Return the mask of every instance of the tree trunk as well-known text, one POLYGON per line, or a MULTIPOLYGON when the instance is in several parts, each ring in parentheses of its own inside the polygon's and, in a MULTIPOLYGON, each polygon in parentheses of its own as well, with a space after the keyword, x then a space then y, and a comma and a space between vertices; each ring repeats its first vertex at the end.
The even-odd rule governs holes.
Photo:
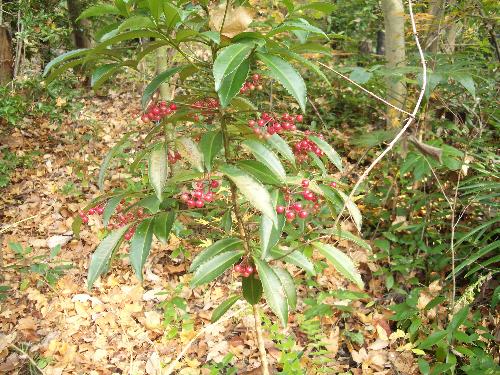
MULTIPOLYGON (((157 51, 157 56, 156 75, 168 69, 170 61, 172 61, 176 51, 167 47, 160 47, 157 51)), ((168 81, 160 85, 160 98, 164 100, 173 100, 174 93, 175 89, 174 85, 170 84, 168 81)))
MULTIPOLYGON (((382 8, 384 16, 385 30, 385 48, 386 66, 389 71, 402 67, 406 65, 405 50, 405 44, 404 25, 405 21, 404 14, 404 8, 402 0, 382 0, 382 8)), ((389 76, 386 81, 388 102, 398 107, 402 107, 405 101, 406 93, 406 87, 400 78, 389 76)), ((387 126, 390 128, 398 126, 400 117, 400 112, 388 106, 387 111, 387 126)))
POLYGON ((378 30, 377 33, 377 37, 376 54, 379 55, 384 55, 385 53, 385 35, 384 31, 380 30, 378 30))
POLYGON ((424 48, 427 51, 433 53, 437 53, 439 49, 439 42, 440 32, 442 27, 442 23, 445 12, 445 7, 446 3, 445 0, 432 0, 430 4, 429 12, 428 13, 432 16, 432 20, 426 37, 424 48))
POLYGON ((77 21, 77 19, 81 13, 83 9, 82 5, 80 0, 67 0, 68 12, 73 31, 72 33, 75 46, 78 48, 91 48, 91 41, 86 31, 86 27, 84 27, 89 25, 85 20, 81 20, 77 21))
POLYGON ((3 85, 11 81, 13 77, 13 62, 12 45, 12 41, 11 36, 6 26, 0 25, 0 85, 3 85))

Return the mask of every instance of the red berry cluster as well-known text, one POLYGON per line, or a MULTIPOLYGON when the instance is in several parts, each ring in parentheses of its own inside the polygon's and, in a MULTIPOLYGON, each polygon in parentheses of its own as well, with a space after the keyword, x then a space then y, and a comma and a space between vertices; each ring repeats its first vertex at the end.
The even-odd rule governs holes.
POLYGON ((285 217, 288 222, 292 222, 297 218, 304 219, 308 217, 311 210, 316 211, 320 208, 318 201, 318 197, 314 193, 308 189, 310 181, 306 179, 303 179, 301 184, 303 189, 300 193, 305 201, 311 202, 312 204, 308 206, 307 202, 296 201, 292 203, 291 200, 291 194, 292 192, 288 189, 285 190, 285 199, 287 202, 287 206, 278 205, 276 208, 277 214, 285 214, 285 217))
POLYGON ((303 120, 303 115, 300 114, 295 116, 291 115, 287 113, 281 115, 281 117, 274 117, 270 114, 263 112, 258 120, 253 119, 248 121, 248 125, 252 128, 255 134, 264 136, 266 138, 276 133, 281 134, 287 131, 295 131, 297 128, 295 123, 301 123, 303 120))
MULTIPOLYGON (((301 140, 295 143, 293 151, 296 157, 299 162, 305 162, 308 158, 308 152, 312 152, 316 154, 316 155, 320 157, 324 155, 324 152, 311 140, 310 140, 308 136, 313 134, 309 131, 304 131, 305 137, 301 140)), ((323 139, 323 134, 317 134, 317 138, 323 139)))
POLYGON ((235 265, 234 268, 235 272, 239 273, 240 274, 244 277, 246 278, 250 276, 250 275, 254 273, 254 268, 252 265, 248 264, 245 265, 244 262, 242 262, 240 263, 235 265))
POLYGON ((104 205, 97 205, 97 206, 90 208, 87 212, 83 211, 83 210, 79 212, 79 216, 80 216, 83 223, 88 223, 89 219, 88 215, 93 215, 97 213, 97 214, 102 215, 104 212, 104 205))
POLYGON ((163 118, 169 115, 177 110, 177 106, 175 103, 167 104, 164 100, 157 105, 155 104, 150 105, 146 113, 141 116, 141 120, 145 123, 149 123, 151 121, 159 121, 163 118))
POLYGON ((263 87, 260 81, 262 77, 258 74, 253 74, 250 81, 246 81, 243 86, 240 90, 240 94, 244 94, 248 91, 252 91, 256 90, 261 91, 263 90, 263 87))
MULTIPOLYGON (((191 103, 191 108, 195 109, 196 110, 201 110, 201 114, 206 117, 211 116, 217 111, 220 105, 219 101, 215 98, 209 97, 210 98, 205 98, 201 100, 195 101, 192 105, 191 103)), ((199 117, 196 113, 193 117, 194 121, 198 121, 199 117)))
POLYGON ((196 188, 194 191, 182 193, 180 197, 181 201, 185 202, 190 209, 195 208, 200 208, 204 207, 205 203, 211 203, 214 199, 214 194, 212 190, 218 188, 220 184, 217 180, 205 180, 203 181, 198 181, 196 184, 196 188))
POLYGON ((168 155, 168 162, 172 164, 174 164, 181 159, 182 159, 182 157, 179 152, 175 151, 176 152, 172 151, 169 150, 168 155))

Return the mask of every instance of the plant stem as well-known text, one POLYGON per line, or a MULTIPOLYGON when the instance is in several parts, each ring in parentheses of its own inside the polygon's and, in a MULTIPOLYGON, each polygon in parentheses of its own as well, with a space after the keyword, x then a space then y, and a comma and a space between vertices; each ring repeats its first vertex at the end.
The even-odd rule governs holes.
MULTIPOLYGON (((246 255, 250 256, 250 242, 246 232, 243 220, 237 204, 237 188, 233 181, 229 180, 231 191, 232 209, 236 217, 240 235, 243 240, 243 245, 246 255)), ((269 375, 268 362, 260 322, 260 317, 256 305, 252 305, 256 331, 258 348, 261 361, 262 373, 264 375, 269 375)), ((221 110, 221 128, 223 136, 225 155, 226 163, 231 158, 230 150, 230 144, 227 129, 226 119, 224 114, 221 110)))
POLYGON ((252 305, 255 324, 255 328, 257 337, 257 341, 261 360, 262 375, 269 375, 269 368, 264 341, 262 333, 262 328, 260 322, 261 322, 259 313, 256 305, 252 305))

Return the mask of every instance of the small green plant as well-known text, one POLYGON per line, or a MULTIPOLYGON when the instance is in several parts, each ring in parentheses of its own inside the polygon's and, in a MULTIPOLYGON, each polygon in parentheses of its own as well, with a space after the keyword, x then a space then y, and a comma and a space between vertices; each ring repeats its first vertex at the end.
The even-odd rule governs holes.
POLYGON ((72 264, 65 261, 56 259, 61 249, 60 245, 55 246, 50 252, 51 253, 36 256, 32 254, 33 250, 31 247, 24 247, 20 244, 16 242, 10 242, 9 245, 10 249, 15 253, 16 262, 7 266, 6 268, 14 269, 23 275, 28 276, 23 278, 20 285, 20 289, 24 290, 29 287, 31 283, 31 279, 29 276, 35 275, 37 280, 36 286, 41 287, 45 285, 52 287, 56 284, 57 280, 63 276, 66 270, 72 268, 72 264))
POLYGON ((234 367, 230 365, 231 362, 234 356, 232 353, 228 353, 221 361, 213 364, 202 366, 205 368, 209 369, 210 371, 209 375, 236 375, 237 373, 237 368, 234 367))
MULTIPOLYGON (((186 333, 194 330, 194 323, 191 316, 187 310, 187 301, 178 295, 182 292, 183 285, 180 284, 170 293, 172 297, 158 304, 158 306, 163 312, 163 325, 165 328, 165 335, 167 339, 171 339, 178 338, 181 332, 186 333)), ((166 294, 169 292, 163 292, 158 295, 166 294)))

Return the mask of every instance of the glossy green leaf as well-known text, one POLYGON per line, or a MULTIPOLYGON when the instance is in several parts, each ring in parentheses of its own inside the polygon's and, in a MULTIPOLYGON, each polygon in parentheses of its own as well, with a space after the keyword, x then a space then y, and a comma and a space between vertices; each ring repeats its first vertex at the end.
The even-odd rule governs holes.
MULTIPOLYGON (((219 91, 225 78, 234 73, 244 61, 248 62, 248 58, 252 50, 253 46, 252 44, 236 43, 228 46, 220 50, 214 63, 213 68, 213 75, 215 82, 215 91, 219 91)), ((238 90, 242 87, 240 86, 238 90)))
POLYGON ((453 315, 453 317, 450 323, 447 328, 447 329, 450 334, 450 338, 460 327, 465 321, 467 317, 469 310, 469 306, 467 305, 462 308, 457 312, 453 315))
POLYGON ((233 99, 231 103, 231 108, 242 111, 255 111, 258 109, 257 108, 254 103, 253 103, 248 99, 244 97, 238 96, 233 99))
POLYGON ((256 258, 254 260, 257 268, 259 277, 261 281, 266 300, 269 306, 279 319, 283 326, 286 326, 288 321, 288 305, 281 281, 271 267, 265 262, 256 258))
POLYGON ((314 164, 321 170, 322 176, 326 176, 328 173, 326 168, 324 164, 320 158, 314 153, 312 152, 308 152, 308 155, 311 159, 314 164))
POLYGON ((158 144, 152 151, 149 158, 149 166, 148 170, 150 183, 154 190, 159 201, 161 202, 163 199, 162 195, 165 184, 167 179, 168 171, 168 161, 167 152, 163 144, 158 144))
POLYGON ((442 340, 447 336, 447 331, 442 330, 444 331, 438 331, 434 332, 431 334, 425 339, 422 342, 418 347, 418 348, 423 350, 431 348, 434 345, 438 343, 442 340))
POLYGON ((145 109, 150 99, 155 92, 160 86, 162 84, 170 78, 175 74, 186 67, 185 65, 180 65, 182 66, 178 66, 170 68, 157 75, 147 86, 144 91, 141 101, 141 106, 145 109))
POLYGON ((92 73, 91 80, 91 84, 92 88, 97 89, 113 74, 120 68, 121 68, 121 65, 116 63, 111 63, 113 64, 106 64, 99 67, 92 73))
POLYGON ((114 250, 120 242, 121 239, 130 226, 131 225, 126 225, 112 232, 106 237, 102 240, 94 252, 91 258, 88 271, 87 280, 87 286, 90 290, 96 280, 107 268, 112 255, 114 250))
POLYGON ((342 172, 343 170, 342 165, 342 161, 339 155, 327 142, 322 139, 321 139, 316 136, 310 136, 309 139, 315 143, 325 154, 331 162, 335 165, 338 170, 342 172))
POLYGON ((276 185, 282 185, 281 181, 273 174, 269 168, 268 168, 262 163, 256 160, 241 160, 237 162, 237 166, 254 177, 259 181, 265 184, 276 185))
POLYGON ((246 60, 232 73, 224 77, 222 82, 218 91, 219 100, 220 100, 221 107, 225 108, 229 105, 232 100, 239 92, 246 80, 249 72, 250 66, 250 62, 246 60))
POLYGON ((332 246, 328 244, 324 244, 320 242, 314 242, 313 246, 332 263, 337 271, 349 280, 353 282, 360 288, 364 288, 364 284, 358 271, 351 258, 341 251, 332 246))
POLYGON ((128 18, 123 21, 117 29, 121 32, 129 30, 136 30, 144 28, 149 28, 154 27, 154 22, 149 17, 141 15, 137 15, 128 18))
MULTIPOLYGON (((278 226, 276 227, 274 226, 272 221, 266 216, 262 216, 260 225, 259 230, 260 241, 261 247, 261 259, 266 259, 268 255, 270 249, 276 245, 281 237, 282 232, 285 224, 285 219, 284 215, 278 215, 278 226)), ((276 189, 272 192, 271 197, 274 208, 278 205, 284 205, 284 199, 280 191, 276 189)))
POLYGON ((252 177, 238 168, 227 164, 220 167, 221 172, 223 173, 234 182, 241 194, 258 210, 271 219, 275 226, 278 226, 277 216, 269 193, 263 185, 252 177))
POLYGON ((119 195, 108 200, 104 209, 103 216, 103 225, 106 227, 109 223, 110 218, 111 218, 114 213, 116 208, 120 203, 120 202, 123 197, 122 195, 119 195))
POLYGON ((297 293, 295 285, 293 278, 288 271, 282 268, 277 267, 273 267, 273 270, 280 280, 282 286, 287 298, 288 306, 292 309, 296 309, 297 299, 297 293))
POLYGON ((223 273, 229 268, 233 265, 240 260, 245 251, 241 250, 231 250, 219 254, 207 261, 197 268, 191 281, 191 287, 195 287, 209 282, 213 280, 219 276, 223 273))
POLYGON ((235 295, 230 297, 224 301, 212 312, 211 321, 213 323, 219 320, 239 299, 239 296, 235 295))
POLYGON ((139 280, 143 281, 142 270, 144 265, 150 252, 153 234, 154 221, 153 218, 147 218, 140 223, 137 227, 133 237, 130 244, 130 251, 129 255, 131 264, 139 280))
POLYGON ((262 284, 259 278, 254 273, 248 277, 242 277, 242 292, 245 299, 249 304, 253 305, 258 304, 262 296, 263 289, 262 284))
POLYGON ((203 155, 204 165, 205 163, 205 169, 209 172, 211 172, 212 162, 216 155, 221 151, 223 144, 223 137, 221 131, 211 131, 204 133, 199 144, 199 147, 203 155))
POLYGON ((262 143, 256 140, 251 139, 243 142, 242 147, 251 152, 256 159, 267 166, 278 179, 282 182, 284 182, 286 178, 286 174, 285 170, 277 156, 262 143))
POLYGON ((231 238, 225 238, 214 243, 205 249, 201 252, 192 260, 191 265, 189 269, 190 272, 193 272, 204 263, 211 259, 217 255, 228 251, 237 249, 242 247, 242 240, 235 238, 229 237, 231 238))
POLYGON ((113 158, 119 151, 123 145, 129 138, 129 134, 126 134, 116 145, 112 147, 110 151, 108 152, 101 165, 99 172, 98 179, 98 183, 97 183, 100 190, 102 191, 104 186, 104 178, 110 163, 113 158))
POLYGON ((155 193, 140 200, 137 204, 138 207, 142 207, 146 208, 149 212, 151 214, 156 214, 159 210, 160 205, 161 203, 155 193))
POLYGON ((177 150, 183 158, 189 162, 197 171, 202 172, 204 171, 203 163, 204 165, 203 156, 197 144, 190 138, 184 137, 180 137, 176 141, 177 150))
POLYGON ((291 163, 295 166, 295 157, 293 152, 289 145, 278 134, 273 134, 272 136, 267 139, 267 142, 279 153, 291 163))
POLYGON ((104 4, 100 4, 92 6, 84 10, 77 19, 77 21, 88 18, 99 16, 107 15, 109 14, 114 15, 118 15, 120 14, 120 10, 115 6, 111 4, 102 3, 104 4))
POLYGON ((85 48, 83 49, 78 49, 67 52, 60 55, 55 58, 48 63, 45 68, 43 73, 43 77, 45 77, 49 72, 54 67, 60 63, 66 61, 66 60, 78 57, 85 55, 91 50, 86 48, 85 48))
POLYGON ((278 26, 274 28, 265 35, 268 37, 270 37, 279 33, 296 30, 300 31, 304 31, 308 33, 318 34, 328 39, 327 35, 320 29, 310 24, 307 20, 300 18, 296 19, 288 20, 278 26))
POLYGON ((300 251, 296 250, 292 252, 288 249, 284 250, 282 249, 272 248, 270 251, 270 255, 272 259, 279 259, 287 263, 293 264, 309 273, 309 274, 313 275, 317 274, 314 269, 314 266, 310 260, 300 251))
POLYGON ((276 79, 297 101, 303 112, 305 112, 306 102, 307 99, 306 94, 306 85, 301 75, 286 61, 274 55, 258 53, 257 55, 258 59, 264 63, 269 69, 271 77, 276 79))
POLYGON ((176 211, 172 210, 168 212, 163 212, 155 216, 153 230, 154 234, 163 244, 167 244, 170 233, 175 220, 175 212, 176 211))
POLYGON ((359 232, 360 231, 361 233, 362 221, 362 215, 359 209, 355 203, 351 200, 350 200, 346 194, 339 190, 337 190, 337 192, 342 198, 346 204, 349 213, 351 218, 352 218, 359 232))

